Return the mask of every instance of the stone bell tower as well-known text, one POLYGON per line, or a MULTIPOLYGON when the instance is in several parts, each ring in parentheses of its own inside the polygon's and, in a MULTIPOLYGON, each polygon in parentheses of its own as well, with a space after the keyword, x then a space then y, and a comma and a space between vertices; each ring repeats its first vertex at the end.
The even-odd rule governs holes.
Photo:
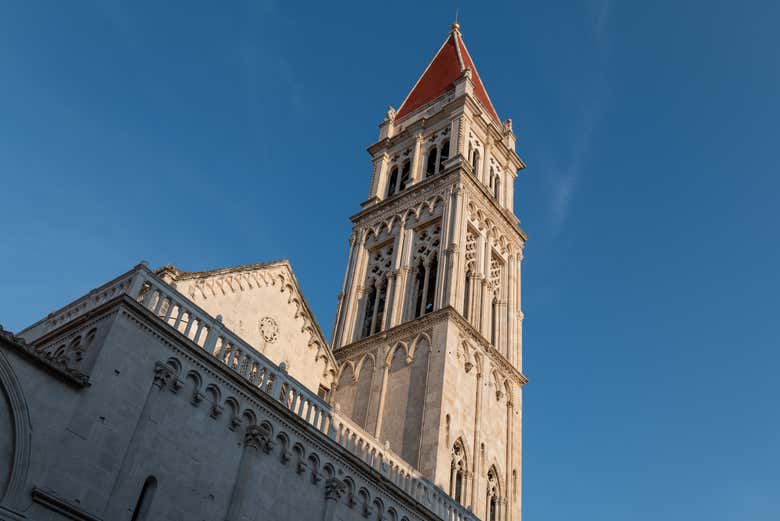
POLYGON ((520 268, 525 237, 513 212, 513 182, 524 165, 516 153, 511 120, 500 121, 455 23, 445 41, 397 111, 390 107, 380 127, 378 141, 368 148, 374 166, 368 198, 351 220, 354 224, 343 290, 340 295, 332 337, 333 351, 342 367, 332 400, 362 428, 385 444, 416 469, 486 521, 521 519, 521 395, 525 379, 522 373, 522 313, 520 309, 520 268))

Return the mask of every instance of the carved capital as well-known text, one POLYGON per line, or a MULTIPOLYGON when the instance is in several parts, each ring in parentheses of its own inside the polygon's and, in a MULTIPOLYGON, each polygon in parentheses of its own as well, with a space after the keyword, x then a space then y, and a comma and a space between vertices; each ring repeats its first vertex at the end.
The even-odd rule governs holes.
POLYGON ((195 391, 192 396, 191 401, 192 405, 196 406, 196 407, 205 399, 205 395, 199 391, 195 391))
POLYGON ((245 446, 256 449, 260 449, 267 454, 269 453, 273 447, 273 442, 271 439, 272 434, 269 428, 263 424, 258 426, 249 426, 245 434, 244 442, 245 446))
POLYGON ((339 501, 342 497, 346 491, 346 485, 343 481, 336 478, 330 478, 325 481, 325 496, 326 500, 339 501))
POLYGON ((162 389, 170 385, 172 381, 176 379, 176 376, 174 368, 167 364, 162 362, 156 362, 155 368, 153 384, 159 388, 162 389))
POLYGON ((211 408, 209 412, 210 416, 215 419, 219 417, 222 414, 223 410, 222 406, 218 404, 214 403, 211 408))

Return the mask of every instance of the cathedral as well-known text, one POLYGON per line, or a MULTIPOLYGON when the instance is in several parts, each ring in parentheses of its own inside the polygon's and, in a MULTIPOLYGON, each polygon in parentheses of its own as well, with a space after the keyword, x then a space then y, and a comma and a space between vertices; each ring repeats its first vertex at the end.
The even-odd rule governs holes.
POLYGON ((316 520, 333 521, 521 521, 522 476, 522 324, 520 271, 526 237, 514 212, 513 183, 524 164, 516 153, 511 120, 500 120, 456 24, 398 109, 389 108, 380 126, 378 140, 368 148, 372 161, 368 197, 354 214, 344 279, 329 342, 315 321, 289 262, 284 260, 205 271, 188 271, 169 265, 152 270, 145 261, 15 334, 0 328, 0 520, 205 521, 316 520))

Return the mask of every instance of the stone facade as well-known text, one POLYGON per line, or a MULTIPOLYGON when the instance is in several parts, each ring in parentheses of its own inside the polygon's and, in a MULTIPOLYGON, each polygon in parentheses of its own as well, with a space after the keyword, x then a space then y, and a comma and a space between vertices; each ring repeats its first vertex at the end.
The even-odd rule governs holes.
POLYGON ((0 520, 63 520, 197 520, 321 519, 325 520, 390 519, 396 520, 477 519, 466 509, 459 506, 429 480, 286 372, 284 364, 275 364, 145 266, 140 265, 16 335, 0 330, 0 507, 0 520))
POLYGON ((510 121, 499 123, 456 27, 397 114, 392 108, 380 128, 379 140, 369 148, 375 167, 368 199, 353 220, 350 257, 333 332, 333 351, 341 366, 334 397, 361 427, 394 450, 459 501, 489 521, 520 519, 522 391, 522 313, 520 309, 520 265, 526 238, 513 211, 513 180, 524 165, 517 155, 510 121), (424 104, 426 92, 434 92, 439 79, 428 75, 452 74, 452 89, 424 104), (411 100, 423 104, 411 112, 407 107, 411 100))
POLYGON ((346 272, 330 345, 326 341, 286 261, 191 273, 169 265, 152 272, 144 262, 14 335, 0 328, 0 520, 258 520, 262 519, 520 521, 521 509, 522 313, 520 309, 520 264, 525 237, 513 212, 512 182, 523 165, 516 153, 510 121, 500 123, 456 26, 397 113, 391 108, 380 127, 380 140, 369 148, 374 166, 369 197, 355 217, 346 272))

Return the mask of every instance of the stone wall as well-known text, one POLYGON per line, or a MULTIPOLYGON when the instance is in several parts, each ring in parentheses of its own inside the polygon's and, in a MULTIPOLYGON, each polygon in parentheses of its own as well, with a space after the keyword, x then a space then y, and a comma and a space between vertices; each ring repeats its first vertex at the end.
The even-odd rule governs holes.
POLYGON ((7 333, 0 334, 0 396, 11 397, 0 403, 0 413, 13 418, 0 424, 15 426, 12 434, 0 428, 0 445, 15 463, 0 478, 6 484, 16 475, 17 490, 0 501, 0 519, 61 520, 128 520, 132 519, 161 520, 339 519, 345 521, 364 519, 474 519, 464 510, 453 510, 434 487, 393 474, 376 451, 352 451, 336 441, 347 431, 334 417, 315 410, 314 416, 295 414, 298 394, 286 394, 293 402, 279 400, 195 344, 136 300, 125 296, 103 304, 28 344, 7 333))

